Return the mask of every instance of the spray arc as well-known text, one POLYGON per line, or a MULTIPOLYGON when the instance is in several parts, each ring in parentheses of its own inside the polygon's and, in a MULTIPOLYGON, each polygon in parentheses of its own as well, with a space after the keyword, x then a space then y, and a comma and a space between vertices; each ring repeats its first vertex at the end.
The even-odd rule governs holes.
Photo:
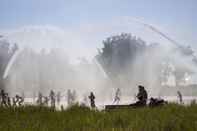
POLYGON ((141 20, 134 18, 129 18, 129 22, 132 21, 130 22, 135 22, 144 26, 144 27, 149 29, 159 35, 167 40, 171 43, 176 46, 176 47, 182 54, 187 56, 191 56, 193 60, 195 63, 196 65, 197 63, 194 61, 197 61, 197 57, 193 54, 195 54, 193 50, 191 49, 193 48, 190 48, 183 46, 178 42, 170 37, 166 34, 164 33, 160 30, 154 26, 150 24, 146 23, 141 20))

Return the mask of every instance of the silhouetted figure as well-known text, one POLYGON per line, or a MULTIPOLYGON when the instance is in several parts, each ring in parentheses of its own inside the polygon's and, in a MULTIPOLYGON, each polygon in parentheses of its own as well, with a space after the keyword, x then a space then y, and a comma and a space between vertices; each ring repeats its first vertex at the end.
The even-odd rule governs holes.
POLYGON ((4 100, 4 104, 7 108, 8 106, 8 96, 9 98, 8 93, 5 93, 4 100))
POLYGON ((89 97, 90 101, 91 108, 95 108, 95 97, 93 93, 94 92, 91 92, 89 97))
POLYGON ((44 98, 43 104, 45 105, 43 106, 48 106, 49 99, 46 95, 44 98))
POLYGON ((24 97, 19 96, 18 100, 19 98, 18 105, 21 106, 22 105, 24 101, 24 97))
POLYGON ((119 87, 116 91, 114 100, 113 105, 114 103, 119 104, 120 100, 121 93, 119 87))
POLYGON ((71 104, 71 100, 72 102, 71 98, 72 100, 72 94, 70 89, 68 89, 67 92, 67 103, 69 107, 71 104))
POLYGON ((50 93, 49 97, 51 102, 51 107, 55 108, 55 94, 53 90, 51 90, 50 93))
POLYGON ((13 106, 17 106, 17 102, 14 96, 12 99, 13 105, 13 106))
POLYGON ((5 93, 5 106, 8 107, 9 105, 9 97, 8 93, 5 93))
POLYGON ((57 95, 57 103, 59 106, 61 99, 61 92, 58 92, 57 95))
POLYGON ((145 106, 147 101, 148 95, 147 96, 147 91, 145 90, 143 86, 139 85, 138 87, 139 91, 136 97, 137 97, 138 101, 135 103, 130 105, 133 106, 138 106, 136 107, 141 106, 145 106))
POLYGON ((60 106, 62 112, 63 110, 64 112, 64 108, 63 105, 60 106))
POLYGON ((37 93, 33 92, 33 103, 37 102, 36 101, 36 94, 37 93))
POLYGON ((40 91, 38 94, 37 104, 40 106, 43 104, 42 97, 43 99, 42 93, 40 91))
POLYGON ((15 96, 16 104, 19 102, 19 96, 17 95, 15 96))
POLYGON ((181 105, 183 102, 182 95, 180 91, 177 91, 178 98, 181 105))
POLYGON ((0 97, 1 95, 1 106, 6 106, 7 105, 6 100, 7 97, 5 92, 3 91, 5 90, 1 90, 0 97))
POLYGON ((3 100, 4 90, 1 90, 0 94, 0 98, 1 106, 3 105, 3 100))
POLYGON ((18 106, 21 106, 24 100, 23 98, 18 95, 15 96, 16 100, 15 103, 16 101, 16 106, 18 102, 18 106))
POLYGON ((0 94, 0 105, 2 102, 2 92, 1 94, 2 90, 1 89, 0 94))
POLYGON ((8 106, 11 107, 11 99, 8 95, 7 102, 8 106))
POLYGON ((21 95, 23 102, 25 99, 25 93, 23 91, 21 95))

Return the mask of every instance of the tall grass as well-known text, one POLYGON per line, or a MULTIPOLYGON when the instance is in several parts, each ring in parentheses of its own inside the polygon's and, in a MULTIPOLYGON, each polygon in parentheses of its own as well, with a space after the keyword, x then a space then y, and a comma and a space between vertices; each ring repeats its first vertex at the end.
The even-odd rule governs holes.
POLYGON ((108 111, 102 111, 90 110, 89 108, 85 107, 74 106, 66 110, 62 111, 55 111, 51 109, 46 107, 30 106, 14 108, 6 108, 0 107, 0 131, 66 131, 77 130, 88 131, 100 130, 113 131, 117 130, 140 131, 197 131, 197 105, 194 104, 190 106, 183 106, 174 104, 170 104, 165 106, 153 108, 149 108, 147 107, 143 108, 129 109, 124 109, 108 111))

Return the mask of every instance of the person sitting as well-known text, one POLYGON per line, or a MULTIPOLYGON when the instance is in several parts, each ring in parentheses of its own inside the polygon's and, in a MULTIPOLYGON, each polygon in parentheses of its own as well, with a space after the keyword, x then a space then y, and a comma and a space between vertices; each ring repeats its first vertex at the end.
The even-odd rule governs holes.
POLYGON ((138 101, 135 103, 129 105, 132 106, 136 106, 137 107, 142 106, 146 106, 147 100, 148 97, 147 92, 144 87, 144 86, 139 85, 138 87, 139 91, 136 97, 137 97, 138 101))

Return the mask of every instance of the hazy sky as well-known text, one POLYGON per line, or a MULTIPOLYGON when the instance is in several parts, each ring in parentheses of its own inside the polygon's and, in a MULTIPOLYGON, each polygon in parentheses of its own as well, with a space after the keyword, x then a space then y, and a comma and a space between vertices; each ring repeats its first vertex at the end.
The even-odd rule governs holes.
MULTIPOLYGON (((112 33, 114 30, 113 26, 118 21, 124 17, 133 18, 139 18, 149 23, 156 25, 160 27, 174 38, 183 43, 186 43, 195 47, 197 47, 195 44, 197 40, 197 0, 0 0, 0 30, 18 30, 24 27, 31 26, 40 28, 41 27, 51 26, 59 29, 63 29, 67 32, 74 32, 75 36, 79 32, 78 36, 84 35, 84 31, 87 31, 89 34, 93 29, 95 33, 96 32, 100 31, 100 34, 96 33, 94 37, 97 38, 103 39, 103 37, 99 37, 102 32, 105 33, 104 30, 100 30, 101 24, 105 29, 108 25, 112 33), (92 30, 89 32, 86 30, 92 30)), ((124 27, 120 30, 122 31, 128 32, 127 27, 124 27)), ((125 26, 129 26, 127 23, 125 26)), ((120 29, 121 26, 117 27, 120 29)), ((17 38, 19 36, 17 33, 17 38)), ((130 30, 132 34, 132 30, 130 30)))
POLYGON ((179 26, 190 29, 197 30, 195 27, 197 22, 197 0, 0 0, 0 18, 1 16, 0 27, 3 28, 9 28, 18 27, 31 24, 36 25, 48 24, 64 26, 77 25, 88 22, 101 21, 105 19, 110 19, 116 17, 122 16, 141 17, 151 22, 162 24, 179 26))

